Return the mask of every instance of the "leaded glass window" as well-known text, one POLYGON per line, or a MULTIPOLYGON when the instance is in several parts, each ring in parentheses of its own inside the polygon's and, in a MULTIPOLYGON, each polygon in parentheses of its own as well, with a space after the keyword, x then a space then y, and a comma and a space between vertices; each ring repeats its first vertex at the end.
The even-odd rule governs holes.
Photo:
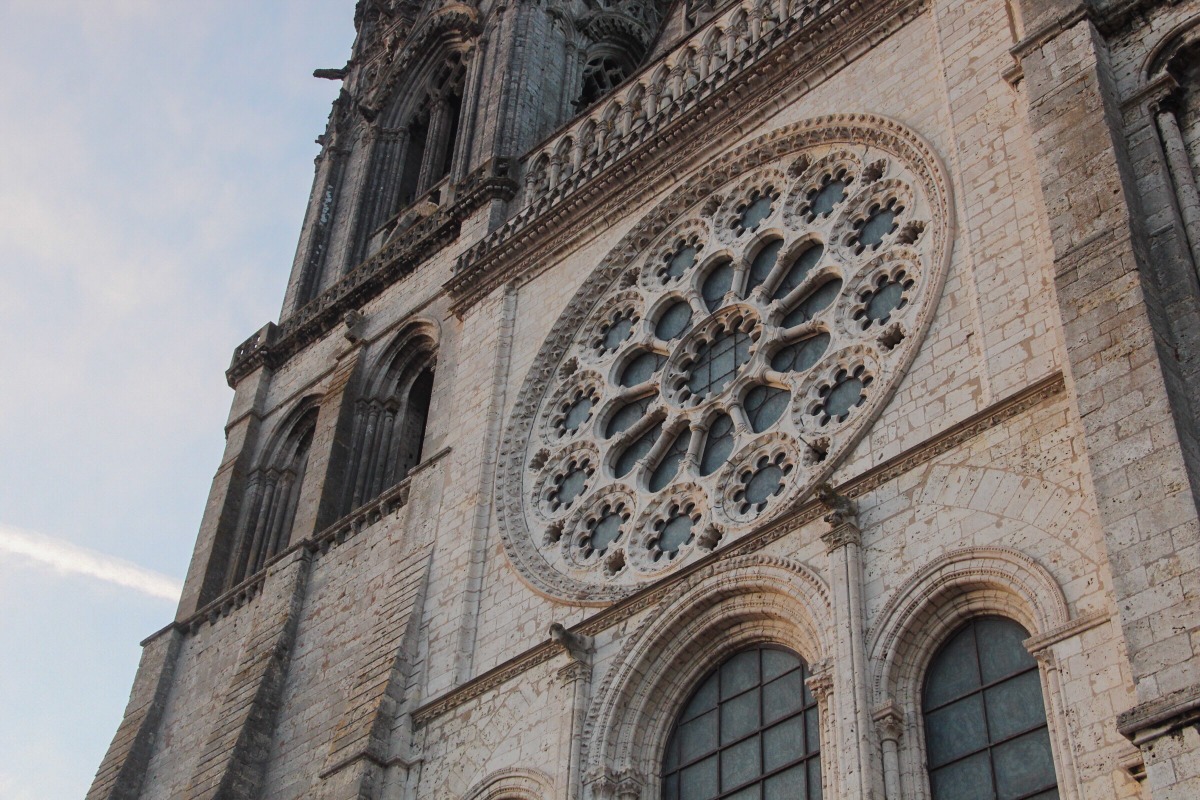
POLYGON ((805 683, 810 674, 804 661, 790 651, 768 645, 738 652, 707 675, 684 705, 667 745, 663 761, 662 800, 745 800, 811 800, 822 797, 819 750, 819 722, 816 702, 805 683))
POLYGON ((734 267, 732 261, 726 259, 722 261, 713 268, 705 278, 702 288, 702 295, 706 306, 710 312, 717 309, 732 286, 734 274, 734 267))
POLYGON ((923 710, 928 769, 933 800, 1040 800, 1059 798, 1037 663, 1021 643, 1029 634, 1016 622, 992 616, 971 620, 946 642, 931 662, 924 686, 923 710))

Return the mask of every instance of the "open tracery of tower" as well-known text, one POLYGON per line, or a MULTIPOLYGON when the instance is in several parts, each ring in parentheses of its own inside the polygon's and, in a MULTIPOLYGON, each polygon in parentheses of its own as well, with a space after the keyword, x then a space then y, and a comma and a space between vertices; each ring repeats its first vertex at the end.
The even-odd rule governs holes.
POLYGON ((129 706, 88 797, 571 800, 1192 798, 1200 795, 1200 512, 1200 227, 1197 0, 569 0, 360 0, 349 61, 315 75, 339 81, 281 314, 237 347, 226 377, 236 396, 176 620, 147 640, 129 706))

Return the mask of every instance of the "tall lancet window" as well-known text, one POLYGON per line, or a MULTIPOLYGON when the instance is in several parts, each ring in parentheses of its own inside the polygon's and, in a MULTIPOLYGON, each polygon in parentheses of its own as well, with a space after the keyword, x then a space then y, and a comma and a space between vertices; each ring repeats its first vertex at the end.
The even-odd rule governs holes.
POLYGON ((349 511, 377 497, 406 478, 411 469, 421 462, 434 380, 435 354, 432 341, 422 335, 412 335, 404 339, 381 377, 356 406, 352 438, 353 446, 347 480, 345 508, 349 511))
POLYGON ((289 542, 315 429, 318 409, 310 406, 285 426, 285 433, 268 451, 260 466, 249 476, 226 577, 226 586, 231 587, 261 570, 271 558, 286 548, 289 542))
POLYGON ((933 800, 1047 800, 1059 798, 1037 663, 1021 643, 1029 634, 1014 621, 988 616, 968 622, 944 644, 930 665, 924 688, 924 726, 929 776, 933 800))
POLYGON ((458 143, 465 67, 462 54, 455 53, 431 70, 425 70, 415 89, 410 85, 398 93, 386 112, 382 114, 373 133, 373 144, 361 215, 358 224, 356 262, 374 252, 396 225, 400 216, 417 200, 428 194, 435 203, 441 200, 431 191, 453 171, 458 143))
POLYGON ((683 706, 667 745, 662 768, 662 800, 814 800, 822 797, 817 705, 805 682, 809 675, 806 663, 792 651, 770 646, 763 646, 738 652, 707 675, 683 706))

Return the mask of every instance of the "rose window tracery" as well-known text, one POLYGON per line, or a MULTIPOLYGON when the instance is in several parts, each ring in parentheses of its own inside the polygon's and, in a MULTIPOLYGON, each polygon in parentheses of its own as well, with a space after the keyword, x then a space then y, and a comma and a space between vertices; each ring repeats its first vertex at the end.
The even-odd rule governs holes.
POLYGON ((527 380, 521 395, 527 414, 513 418, 503 467, 509 501, 501 506, 506 546, 525 576, 550 593, 587 602, 608 600, 754 530, 803 499, 816 483, 826 479, 880 411, 914 356, 940 292, 948 253, 946 189, 935 159, 911 138, 891 149, 850 141, 826 142, 762 160, 753 168, 713 181, 709 194, 658 217, 638 248, 619 248, 578 292, 541 351, 547 381, 527 380))

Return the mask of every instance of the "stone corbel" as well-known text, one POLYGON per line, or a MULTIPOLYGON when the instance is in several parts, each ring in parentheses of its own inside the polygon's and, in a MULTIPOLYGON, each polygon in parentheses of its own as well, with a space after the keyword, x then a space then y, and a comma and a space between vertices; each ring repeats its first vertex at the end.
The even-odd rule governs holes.
POLYGON ((830 511, 823 518, 830 526, 830 530, 820 536, 830 553, 847 544, 861 544, 861 533, 858 525, 856 504, 849 498, 840 494, 828 483, 822 483, 816 487, 815 492, 818 500, 830 511))
POLYGON ((343 320, 345 328, 344 335, 347 340, 353 344, 357 343, 364 338, 367 318, 364 314, 357 310, 351 310, 345 313, 343 320))
POLYGON ((562 646, 573 661, 588 664, 590 660, 592 648, 592 638, 588 636, 571 632, 560 623, 553 623, 548 630, 551 640, 562 646))

